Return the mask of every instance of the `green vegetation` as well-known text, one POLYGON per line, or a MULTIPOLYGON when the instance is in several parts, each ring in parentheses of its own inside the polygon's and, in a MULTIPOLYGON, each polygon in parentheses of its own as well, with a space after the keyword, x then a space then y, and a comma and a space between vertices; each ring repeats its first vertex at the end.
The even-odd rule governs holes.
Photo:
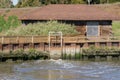
MULTIPOLYGON (((73 35, 80 34, 75 30, 75 26, 74 25, 70 25, 63 23, 62 23, 55 21, 42 22, 42 23, 39 22, 37 23, 25 25, 21 25, 21 23, 16 16, 10 16, 6 19, 5 20, 4 16, 0 16, 0 33, 1 31, 0 35, 3 36, 25 36, 23 35, 29 36, 34 35, 32 36, 36 35, 35 36, 39 35, 42 36, 47 36, 49 32, 49 31, 53 31, 57 32, 59 31, 63 32, 64 35, 73 35)), ((120 21, 113 21, 112 28, 114 36, 120 36, 120 21)))
POLYGON ((87 57, 91 58, 92 61, 92 58, 95 58, 95 56, 100 56, 113 55, 119 55, 120 53, 120 48, 112 47, 113 48, 106 47, 102 47, 96 48, 95 46, 91 46, 88 48, 83 49, 82 53, 75 53, 74 55, 65 53, 62 54, 62 59, 67 60, 83 60, 86 55, 87 57))
POLYGON ((12 0, 0 0, 0 8, 9 8, 13 7, 13 5, 11 1, 12 0))
POLYGON ((96 48, 95 46, 91 46, 91 47, 87 49, 83 49, 83 53, 81 54, 86 55, 103 55, 112 54, 110 55, 115 54, 113 55, 118 54, 120 53, 120 49, 119 48, 111 47, 113 48, 104 47, 96 48))
POLYGON ((114 21, 112 25, 112 29, 113 29, 114 36, 120 36, 120 21, 114 21))
POLYGON ((120 0, 107 0, 111 3, 120 2, 120 0))
POLYGON ((20 8, 25 7, 38 7, 43 5, 54 4, 87 4, 88 2, 89 1, 90 1, 91 4, 98 4, 109 3, 113 3, 120 2, 120 0, 24 0, 19 0, 18 4, 15 6, 13 5, 12 0, 0 0, 0 8, 9 8, 16 7, 20 8))
POLYGON ((78 4, 85 3, 85 0, 19 0, 18 5, 17 3, 16 7, 32 7, 44 5, 53 4, 78 4))
POLYGON ((50 31, 58 32, 59 31, 63 32, 63 35, 74 35, 79 33, 74 29, 76 27, 74 25, 70 25, 62 23, 58 23, 57 21, 49 21, 47 22, 39 23, 29 24, 25 26, 23 25, 17 27, 19 28, 14 28, 4 32, 3 34, 9 36, 23 36, 27 35, 25 36, 30 35, 34 35, 47 36, 50 31))
POLYGON ((43 59, 48 59, 49 58, 49 54, 44 52, 38 51, 37 51, 34 49, 30 49, 27 51, 22 50, 24 49, 18 49, 20 50, 13 51, 7 52, 9 53, 5 52, 0 52, 0 61, 6 61, 8 59, 12 59, 13 61, 20 60, 30 60, 43 59))
POLYGON ((0 32, 8 30, 12 28, 15 28, 21 24, 21 23, 16 16, 9 16, 7 20, 3 17, 5 16, 0 16, 0 32))
POLYGON ((62 59, 67 60, 78 60, 82 59, 82 54, 80 53, 75 53, 74 55, 65 53, 62 54, 62 59))
POLYGON ((31 7, 40 6, 41 4, 42 3, 38 0, 19 0, 18 4, 15 6, 19 8, 22 7, 31 7))
POLYGON ((17 3, 16 7, 32 7, 45 5, 52 4, 87 4, 88 2, 89 1, 90 1, 91 4, 97 4, 110 3, 120 2, 119 0, 25 0, 19 0, 18 5, 17 3))

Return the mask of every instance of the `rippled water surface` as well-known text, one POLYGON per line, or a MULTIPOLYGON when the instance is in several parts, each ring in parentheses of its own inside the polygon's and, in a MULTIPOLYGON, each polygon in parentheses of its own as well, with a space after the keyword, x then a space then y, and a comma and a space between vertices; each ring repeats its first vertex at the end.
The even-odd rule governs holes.
POLYGON ((72 61, 54 60, 39 60, 37 61, 31 61, 20 63, 0 63, 0 80, 120 80, 120 63, 119 61, 105 62, 101 62, 83 61, 72 61))

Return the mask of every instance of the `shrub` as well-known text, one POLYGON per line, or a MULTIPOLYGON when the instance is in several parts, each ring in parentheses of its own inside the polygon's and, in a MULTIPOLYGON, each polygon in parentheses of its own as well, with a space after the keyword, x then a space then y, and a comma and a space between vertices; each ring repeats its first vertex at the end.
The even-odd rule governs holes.
POLYGON ((0 16, 0 32, 8 30, 11 28, 15 28, 19 25, 21 24, 21 23, 16 16, 9 16, 7 20, 5 20, 4 16, 0 16))
POLYGON ((6 22, 3 16, 0 16, 0 31, 1 33, 2 29, 3 31, 6 26, 6 22))
POLYGON ((112 25, 112 29, 113 29, 114 36, 120 36, 120 21, 114 21, 112 25))
POLYGON ((25 36, 30 35, 34 35, 32 36, 36 35, 35 36, 39 35, 43 36, 47 36, 50 31, 59 32, 60 30, 63 34, 64 35, 74 35, 79 33, 75 30, 75 26, 73 25, 66 24, 62 23, 58 23, 57 21, 50 21, 46 22, 40 23, 29 24, 25 26, 22 25, 18 27, 20 28, 16 28, 15 30, 13 29, 11 29, 6 32, 5 31, 5 35, 9 36, 13 35, 11 36, 22 36, 27 35, 25 36))
POLYGON ((120 53, 120 49, 118 48, 113 48, 115 47, 110 48, 106 47, 101 47, 99 48, 93 48, 83 49, 83 54, 86 55, 100 55, 113 54, 119 54, 120 53))

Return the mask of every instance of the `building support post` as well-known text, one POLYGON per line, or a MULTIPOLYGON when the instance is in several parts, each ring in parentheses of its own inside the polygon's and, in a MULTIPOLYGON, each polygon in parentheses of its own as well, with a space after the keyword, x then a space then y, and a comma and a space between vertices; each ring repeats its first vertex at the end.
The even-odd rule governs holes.
POLYGON ((87 61, 88 60, 88 56, 87 55, 83 55, 83 60, 87 61))
POLYGON ((21 44, 20 42, 19 47, 21 49, 25 49, 22 47, 24 47, 22 42, 21 44))
POLYGON ((1 43, 0 46, 0 50, 3 51, 3 48, 1 43))
POLYGON ((100 61, 100 56, 96 55, 95 58, 96 61, 100 61))
POLYGON ((100 47, 99 43, 100 44, 99 42, 95 42, 95 47, 100 47))
POLYGON ((34 48, 34 37, 32 35, 31 43, 29 45, 30 48, 34 48))
POLYGON ((112 60, 112 56, 107 56, 107 61, 111 61, 112 60))
POLYGON ((111 42, 107 42, 107 47, 111 48, 112 46, 111 42))

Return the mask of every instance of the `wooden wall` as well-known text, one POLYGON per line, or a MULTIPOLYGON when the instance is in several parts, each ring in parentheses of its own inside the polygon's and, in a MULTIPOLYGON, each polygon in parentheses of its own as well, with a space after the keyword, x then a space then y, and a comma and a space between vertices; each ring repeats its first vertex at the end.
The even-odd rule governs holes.
MULTIPOLYGON (((86 26, 87 22, 99 22, 99 25, 100 29, 99 27, 100 31, 100 36, 111 36, 112 34, 112 21, 110 20, 98 20, 100 21, 94 20, 95 21, 88 20, 90 21, 86 20, 87 21, 83 20, 85 21, 75 20, 59 20, 58 22, 62 23, 71 24, 76 26, 76 30, 80 32, 80 34, 86 36, 86 26)), ((40 22, 45 22, 49 20, 24 20, 26 21, 22 21, 24 25, 25 24, 33 23, 40 22)))
MULTIPOLYGON (((95 22, 99 22, 99 29, 100 29, 100 33, 99 32, 100 36, 112 36, 113 32, 112 32, 112 21, 95 21, 95 22)), ((86 24, 87 24, 87 22, 89 22, 89 21, 79 21, 79 24, 78 24, 78 21, 76 25, 76 22, 74 22, 77 27, 76 28, 77 31, 79 31, 81 35, 85 35, 86 36, 86 24)), ((94 22, 94 21, 93 21, 94 22)))
POLYGON ((100 24, 100 36, 109 36, 107 35, 112 36, 113 35, 112 28, 112 22, 110 21, 101 21, 100 24))

